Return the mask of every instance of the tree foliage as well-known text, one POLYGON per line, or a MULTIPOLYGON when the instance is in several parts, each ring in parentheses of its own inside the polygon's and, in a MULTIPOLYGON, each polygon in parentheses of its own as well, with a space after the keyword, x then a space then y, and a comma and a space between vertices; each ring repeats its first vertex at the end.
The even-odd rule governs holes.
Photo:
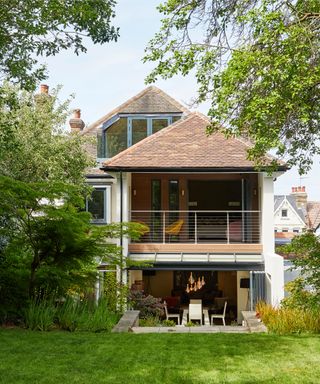
POLYGON ((318 236, 313 233, 309 232, 298 236, 294 237, 291 243, 284 247, 285 252, 294 255, 292 261, 295 267, 301 269, 301 274, 305 281, 305 283, 314 289, 318 294, 320 299, 320 240, 318 236))
POLYGON ((1 88, 0 109, 0 174, 22 181, 33 182, 52 181, 85 186, 85 168, 92 165, 92 161, 84 150, 85 138, 78 135, 72 135, 65 130, 65 124, 68 113, 69 102, 60 103, 58 99, 58 90, 53 90, 50 95, 44 94, 35 94, 31 92, 20 90, 18 86, 13 86, 7 83, 1 88))
POLYGON ((198 84, 198 101, 211 100, 211 107, 209 114, 213 120, 208 132, 221 128, 227 134, 245 135, 256 143, 247 155, 261 165, 265 153, 270 150, 276 150, 278 157, 288 160, 289 165, 298 165, 300 172, 310 169, 313 155, 320 153, 317 141, 320 137, 319 121, 320 107, 320 2, 315 0, 169 0, 159 6, 159 10, 164 16, 160 30, 149 43, 144 60, 157 63, 146 82, 154 82, 158 77, 169 78, 178 73, 185 75, 194 71, 198 84))
POLYGON ((38 65, 38 56, 53 56, 63 50, 73 49, 75 53, 86 52, 85 42, 87 38, 99 44, 118 40, 118 28, 114 27, 111 22, 114 15, 115 0, 70 0, 66 1, 56 0, 0 0, 0 73, 2 77, 14 81, 18 81, 23 88, 32 89, 37 81, 45 78, 45 68, 38 65))

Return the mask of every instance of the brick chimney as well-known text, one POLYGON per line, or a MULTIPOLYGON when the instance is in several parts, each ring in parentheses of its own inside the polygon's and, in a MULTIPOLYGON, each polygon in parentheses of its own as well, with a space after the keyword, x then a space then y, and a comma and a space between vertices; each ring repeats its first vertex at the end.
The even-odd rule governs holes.
POLYGON ((73 117, 69 120, 69 124, 71 128, 71 131, 76 133, 82 131, 85 126, 85 124, 81 118, 81 110, 79 109, 75 109, 73 112, 73 117))
POLYGON ((46 98, 50 97, 49 92, 49 86, 45 84, 41 84, 40 87, 40 92, 33 97, 35 97, 35 101, 38 103, 44 102, 45 99, 46 101, 46 98))
POLYGON ((307 196, 308 198, 306 191, 305 186, 299 186, 297 187, 292 187, 292 191, 290 195, 295 199, 296 204, 298 208, 306 209, 307 205, 307 196))

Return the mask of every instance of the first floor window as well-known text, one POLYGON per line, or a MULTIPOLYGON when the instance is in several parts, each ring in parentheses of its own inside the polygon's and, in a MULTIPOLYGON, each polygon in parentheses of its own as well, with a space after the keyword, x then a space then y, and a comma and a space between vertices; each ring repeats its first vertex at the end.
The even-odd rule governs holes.
POLYGON ((108 222, 107 213, 109 210, 107 206, 108 204, 107 194, 108 190, 106 187, 94 187, 94 189, 92 192, 91 197, 87 199, 86 206, 86 210, 91 213, 92 217, 92 222, 95 223, 104 223, 108 222))

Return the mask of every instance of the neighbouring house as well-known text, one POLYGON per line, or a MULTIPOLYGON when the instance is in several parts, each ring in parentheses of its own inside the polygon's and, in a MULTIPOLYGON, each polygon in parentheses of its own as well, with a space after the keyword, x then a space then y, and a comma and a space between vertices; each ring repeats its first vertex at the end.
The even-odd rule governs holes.
MULTIPOLYGON (((290 243, 294 237, 306 231, 318 232, 320 224, 320 202, 314 201, 308 201, 308 198, 305 186, 301 186, 297 187, 292 187, 292 191, 290 195, 275 195, 274 200, 274 220, 275 242, 276 246, 284 245, 290 243)), ((300 273, 298 269, 292 269, 293 265, 291 259, 285 257, 284 264, 284 282, 285 284, 297 278, 300 273)))
POLYGON ((276 245, 282 245, 291 242, 293 237, 306 231, 307 230, 315 232, 317 231, 320 225, 320 202, 314 201, 308 201, 307 191, 303 185, 298 187, 292 187, 292 191, 290 195, 274 195, 274 220, 275 242, 276 245))
MULTIPOLYGON (((98 136, 98 146, 88 148, 97 159, 98 167, 88 172, 88 181, 94 188, 92 199, 87 202, 87 208, 92 214, 94 223, 123 222, 131 221, 145 224, 147 231, 139 241, 131 241, 125 238, 119 240, 125 258, 138 262, 149 261, 145 265, 128 268, 123 274, 123 280, 136 288, 142 288, 153 296, 165 298, 169 305, 185 304, 191 299, 202 299, 203 304, 221 306, 227 300, 229 312, 241 324, 241 311, 252 308, 259 298, 277 305, 284 296, 283 269, 283 258, 275 254, 274 243, 273 210, 274 201, 273 180, 287 169, 283 163, 273 175, 257 171, 252 162, 247 159, 247 149, 251 146, 246 140, 238 138, 226 139, 219 131, 207 137, 206 128, 210 122, 206 116, 189 110, 156 87, 149 87, 84 129, 78 112, 71 122, 71 127, 85 135, 98 136)), ((101 266, 100 271, 107 271, 109 266, 101 266)))

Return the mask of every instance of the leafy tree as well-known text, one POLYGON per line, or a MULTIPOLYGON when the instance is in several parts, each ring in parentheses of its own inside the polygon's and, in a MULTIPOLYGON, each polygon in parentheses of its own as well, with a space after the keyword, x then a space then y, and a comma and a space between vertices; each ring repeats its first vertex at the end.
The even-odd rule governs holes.
POLYGON ((45 78, 45 68, 38 65, 38 56, 54 56, 62 50, 73 49, 75 53, 86 52, 85 41, 88 37, 96 44, 101 44, 111 41, 116 41, 118 37, 118 29, 111 24, 114 13, 115 0, 70 0, 66 1, 56 0, 1 0, 0 21, 0 73, 2 77, 12 81, 18 81, 23 88, 33 89, 37 81, 45 78))
POLYGON ((258 165, 263 164, 263 157, 267 151, 276 149, 278 157, 287 159, 290 165, 297 165, 301 173, 310 169, 313 155, 320 153, 318 142, 320 135, 319 123, 320 105, 320 4, 319 0, 167 0, 157 8, 164 16, 160 30, 149 43, 144 60, 158 64, 148 77, 146 82, 154 82, 158 77, 169 78, 178 73, 185 75, 191 72, 195 74, 198 84, 198 101, 211 100, 211 107, 209 114, 213 120, 208 132, 221 129, 228 135, 244 135, 253 140, 255 146, 248 151, 249 158, 255 160, 258 165))
POLYGON ((292 297, 285 300, 287 305, 291 303, 296 304, 301 307, 306 306, 316 307, 316 308, 320 309, 320 238, 313 233, 307 231, 307 233, 294 237, 291 243, 282 247, 282 252, 292 255, 292 262, 295 269, 299 269, 301 276, 292 283, 289 284, 289 289, 292 297), (306 287, 309 287, 309 292, 305 291, 306 287))
MULTIPOLYGON (((92 286, 97 274, 96 266, 100 262, 105 262, 109 265, 119 266, 122 250, 109 240, 119 237, 121 231, 124 236, 138 237, 141 229, 133 224, 126 224, 121 227, 116 224, 101 226, 95 226, 90 223, 91 215, 82 210, 84 203, 82 197, 75 186, 59 183, 27 183, 0 176, 0 186, 2 197, 0 203, 0 216, 5 217, 10 224, 0 227, 0 236, 7 240, 1 251, 0 263, 3 267, 8 266, 11 273, 16 268, 19 272, 19 276, 24 281, 23 288, 28 287, 29 298, 35 293, 35 289, 45 288, 49 293, 55 291, 59 294, 64 294, 70 289, 83 291, 85 287, 92 286)), ((8 279, 7 272, 1 268, 0 280, 8 279)), ((2 297, 4 285, 0 284, 0 297, 2 297)))
POLYGON ((0 133, 5 140, 1 140, 0 163, 0 304, 6 314, 10 306, 14 313, 37 288, 46 288, 50 293, 54 290, 64 294, 71 289, 83 289, 92 283, 92 279, 96 277, 98 263, 103 260, 109 264, 124 268, 121 249, 110 241, 123 235, 137 238, 142 229, 132 224, 119 225, 95 226, 90 223, 90 214, 84 211, 84 202, 91 190, 85 182, 85 172, 91 161, 84 149, 85 139, 79 135, 67 134, 63 128, 68 103, 58 104, 56 91, 51 95, 36 95, 7 84, 2 88, 3 100, 9 100, 2 104, 0 114, 0 133), (6 128, 10 131, 10 136, 5 133, 6 128))
POLYGON ((65 123, 68 113, 68 102, 62 103, 58 102, 58 90, 53 90, 49 96, 45 94, 36 95, 31 92, 20 90, 18 86, 13 86, 7 83, 2 88, 2 97, 0 101, 0 174, 22 181, 35 182, 61 182, 85 187, 85 169, 93 163, 83 148, 85 139, 79 135, 68 134, 65 129, 65 123))

